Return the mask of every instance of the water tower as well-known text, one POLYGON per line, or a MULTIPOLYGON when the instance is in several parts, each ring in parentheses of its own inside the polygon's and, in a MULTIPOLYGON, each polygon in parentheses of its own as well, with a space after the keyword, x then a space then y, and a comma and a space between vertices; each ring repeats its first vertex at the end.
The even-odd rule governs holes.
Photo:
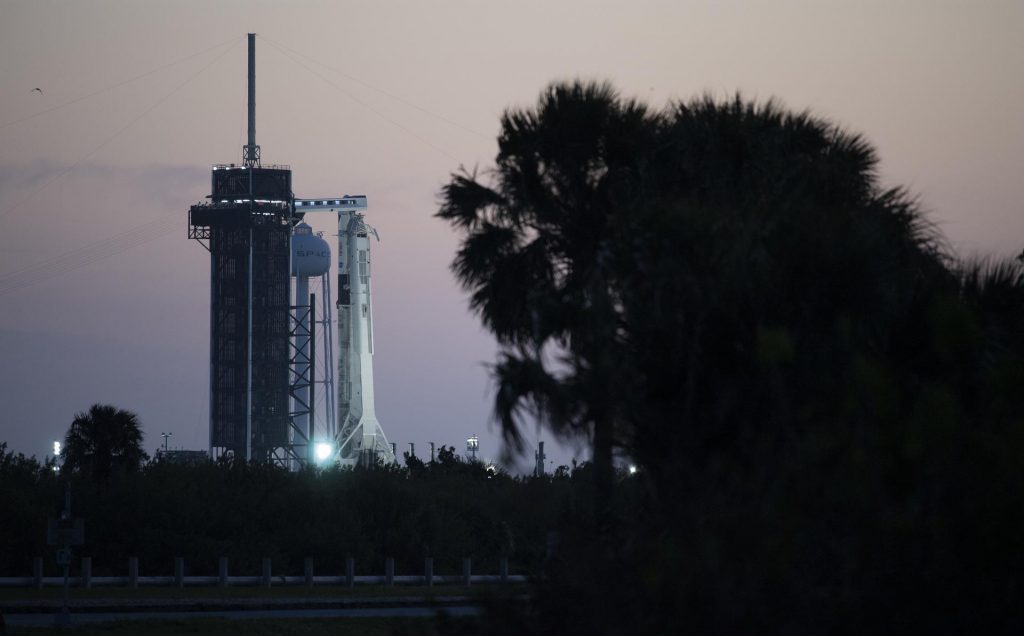
POLYGON ((330 247, 323 238, 315 234, 308 224, 301 222, 295 226, 292 236, 291 272, 295 280, 295 304, 293 308, 293 357, 291 362, 292 374, 292 425, 290 435, 295 467, 302 463, 315 461, 315 445, 317 438, 315 427, 316 344, 316 297, 309 290, 309 278, 326 276, 330 269, 331 261, 330 247))

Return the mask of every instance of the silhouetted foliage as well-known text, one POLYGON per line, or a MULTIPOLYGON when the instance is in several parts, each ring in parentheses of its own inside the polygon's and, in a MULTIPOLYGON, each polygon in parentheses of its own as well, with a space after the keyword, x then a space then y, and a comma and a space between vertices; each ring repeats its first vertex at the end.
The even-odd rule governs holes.
POLYGON ((27 555, 40 555, 44 553, 41 544, 45 543, 46 520, 51 514, 51 502, 59 498, 60 488, 51 462, 41 463, 34 458, 8 451, 7 442, 0 442, 0 524, 0 572, 11 572, 16 568, 24 571, 30 564, 27 555))
POLYGON ((534 107, 505 113, 495 167, 484 183, 474 174, 456 174, 442 192, 440 215, 464 235, 452 269, 471 295, 471 305, 502 346, 495 368, 495 412, 507 440, 517 444, 523 413, 533 414, 557 435, 586 435, 594 449, 595 516, 578 515, 561 528, 560 557, 551 560, 531 613, 514 630, 590 633, 713 631, 861 632, 911 628, 941 631, 1024 626, 1015 596, 1023 584, 1024 489, 1015 458, 1024 452, 1024 264, 1018 261, 961 264, 906 191, 879 186, 875 151, 866 141, 819 118, 768 103, 700 98, 655 112, 599 84, 576 83, 550 86, 534 107), (615 482, 610 468, 616 451, 641 467, 635 478, 615 482), (612 505, 623 482, 639 484, 638 498, 623 508, 612 505))
POLYGON ((143 435, 137 414, 109 405, 93 404, 88 411, 76 415, 67 433, 61 454, 64 471, 88 474, 94 481, 105 481, 114 472, 136 472, 149 457, 142 447, 143 435))
MULTIPOLYGON (((496 574, 500 556, 508 556, 513 573, 537 573, 544 557, 546 533, 555 526, 560 513, 573 499, 577 485, 572 482, 513 478, 501 472, 487 472, 480 464, 453 459, 448 469, 418 473, 392 464, 374 469, 333 469, 292 472, 273 466, 226 461, 187 465, 153 461, 136 473, 115 472, 99 489, 88 474, 68 474, 61 477, 71 483, 73 515, 86 519, 86 545, 75 549, 76 556, 92 556, 95 576, 124 574, 128 556, 138 556, 144 572, 172 572, 174 557, 185 557, 189 574, 215 575, 219 556, 228 556, 232 574, 259 573, 261 558, 271 556, 275 573, 301 574, 304 557, 314 557, 318 574, 344 574, 346 556, 354 556, 359 574, 383 572, 385 557, 394 557, 399 574, 421 574, 425 555, 433 557, 437 574, 459 573, 463 556, 473 558, 475 572, 496 574)), ((4 523, 0 525, 0 539, 16 550, 0 550, 0 576, 24 576, 31 572, 31 557, 45 554, 47 570, 55 572, 52 549, 46 545, 46 518, 56 516, 63 504, 63 487, 50 468, 13 454, 0 455, 0 502, 4 510, 4 523)))

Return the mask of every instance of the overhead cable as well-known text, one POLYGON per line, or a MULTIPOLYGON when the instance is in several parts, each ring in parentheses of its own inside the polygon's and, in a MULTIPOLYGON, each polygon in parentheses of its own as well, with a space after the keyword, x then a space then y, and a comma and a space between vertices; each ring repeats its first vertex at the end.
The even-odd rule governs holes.
POLYGON ((235 47, 231 46, 184 81, 180 83, 140 114, 105 139, 98 145, 70 165, 42 183, 39 187, 32 190, 24 197, 0 209, 0 221, 12 211, 34 197, 64 176, 72 171, 83 162, 94 155, 180 90, 190 83, 209 68, 215 64, 235 47))
POLYGON ((301 67, 342 94, 349 99, 388 123, 400 129, 410 136, 432 149, 457 162, 460 160, 451 153, 439 147, 398 122, 380 112, 356 97, 336 83, 310 67, 284 49, 264 38, 273 47, 277 49, 285 58, 301 67))
POLYGON ((184 62, 203 55, 231 43, 235 42, 237 38, 232 39, 190 55, 162 65, 130 78, 98 90, 21 118, 0 124, 1 129, 53 112, 131 83, 163 70, 173 67, 184 62))
POLYGON ((281 49, 292 53, 297 56, 305 59, 323 68, 338 74, 353 82, 387 97, 402 103, 414 109, 462 130, 484 139, 493 140, 494 136, 483 133, 444 116, 427 109, 409 100, 378 87, 341 70, 328 65, 283 44, 274 41, 264 35, 260 35, 261 39, 281 49))
POLYGON ((102 261, 180 229, 180 212, 166 214, 141 225, 126 230, 112 236, 75 249, 38 263, 23 267, 0 276, 0 296, 22 289, 102 261))

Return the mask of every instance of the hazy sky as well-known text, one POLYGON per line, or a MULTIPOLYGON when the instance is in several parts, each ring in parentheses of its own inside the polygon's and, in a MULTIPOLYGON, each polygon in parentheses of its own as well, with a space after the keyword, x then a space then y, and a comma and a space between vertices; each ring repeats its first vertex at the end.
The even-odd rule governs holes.
MULTIPOLYGON (((697 2, 497 1, 428 2, 0 1, 0 400, 0 440, 27 454, 43 455, 79 411, 104 401, 139 412, 151 452, 172 431, 171 446, 206 448, 209 256, 185 235, 187 207, 209 193, 209 165, 240 160, 245 128, 245 32, 257 32, 257 136, 265 162, 291 164, 298 197, 365 193, 382 240, 374 249, 377 412, 386 432, 402 448, 414 441, 421 456, 430 440, 463 448, 466 435, 479 432, 484 456, 496 455, 499 441, 488 422, 491 396, 485 365, 495 352, 447 270, 458 239, 434 215, 439 188, 459 165, 487 167, 495 156, 499 114, 509 105, 530 105, 546 83, 578 77, 611 80, 623 93, 658 105, 704 92, 778 98, 793 109, 807 108, 866 135, 880 151, 883 181, 909 186, 960 252, 1011 255, 1024 249, 1024 115, 1024 1, 697 2)), ((312 220, 315 228, 333 232, 330 218, 312 220)), ((564 448, 551 455, 563 462, 575 452, 564 448)))

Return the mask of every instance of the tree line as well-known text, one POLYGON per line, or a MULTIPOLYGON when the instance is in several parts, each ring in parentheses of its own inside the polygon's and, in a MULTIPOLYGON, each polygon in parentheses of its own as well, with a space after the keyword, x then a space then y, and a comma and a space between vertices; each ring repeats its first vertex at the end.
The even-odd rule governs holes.
POLYGON ((588 441, 594 454, 593 515, 562 528, 571 557, 549 565, 550 581, 521 622, 492 621, 495 633, 824 633, 1016 631, 1024 629, 1019 593, 1024 587, 1024 470, 1024 259, 964 258, 954 252, 909 191, 880 185, 877 153, 867 140, 809 112, 791 111, 777 102, 704 96, 653 109, 601 83, 571 82, 551 85, 532 107, 508 109, 502 118, 495 164, 487 170, 455 173, 442 191, 439 216, 462 237, 451 269, 468 293, 471 307, 502 346, 493 368, 495 411, 509 445, 520 443, 522 427, 534 417, 557 436, 588 441), (613 510, 617 456, 639 465, 636 507, 625 518, 613 510))
POLYGON ((313 557, 318 574, 344 574, 346 557, 354 557, 358 574, 382 574, 386 556, 395 558, 398 574, 422 573, 423 557, 433 557, 437 574, 461 573, 461 558, 472 557, 476 573, 498 573, 498 559, 508 557, 513 573, 537 573, 546 559, 547 537, 563 514, 577 506, 589 471, 586 465, 545 478, 519 478, 458 456, 452 447, 441 447, 434 462, 407 457, 407 466, 390 465, 369 469, 314 469, 292 472, 276 466, 227 461, 178 464, 156 459, 133 466, 119 464, 99 477, 84 465, 68 464, 58 473, 52 460, 43 463, 9 451, 0 443, 0 498, 4 513, 0 531, 0 576, 28 576, 33 556, 45 556, 47 571, 55 573, 54 547, 46 545, 46 519, 59 516, 66 486, 70 485, 73 515, 86 519, 86 545, 74 549, 77 556, 92 556, 94 576, 125 575, 128 556, 139 556, 142 574, 170 574, 175 557, 185 557, 189 575, 216 575, 218 557, 227 556, 232 574, 258 574, 262 557, 272 557, 275 573, 301 575, 304 557, 313 557))

